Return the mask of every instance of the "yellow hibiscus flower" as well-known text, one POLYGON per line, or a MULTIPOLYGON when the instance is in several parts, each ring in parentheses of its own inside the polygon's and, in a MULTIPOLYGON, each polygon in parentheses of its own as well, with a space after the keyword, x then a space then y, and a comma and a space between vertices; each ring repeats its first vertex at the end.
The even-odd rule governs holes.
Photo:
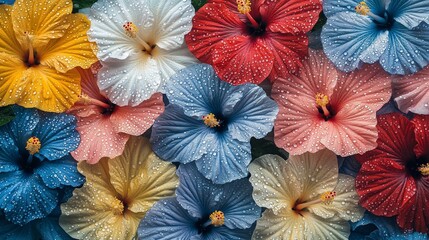
POLYGON ((78 168, 81 173, 86 176, 86 182, 82 188, 74 190, 72 198, 61 206, 62 214, 60 218, 60 226, 71 236, 78 239, 131 239, 135 236, 140 221, 155 202, 165 197, 172 196, 178 184, 178 178, 175 173, 175 166, 158 158, 152 151, 148 140, 140 137, 131 137, 128 141, 122 155, 112 159, 104 158, 94 165, 83 162, 79 163, 78 168))
POLYGON ((62 112, 69 108, 78 100, 81 89, 80 84, 80 76, 75 67, 89 68, 97 60, 93 52, 93 45, 88 41, 86 33, 90 25, 89 20, 83 14, 71 14, 73 7, 72 0, 16 0, 13 6, 5 5, 0 5, 0 106, 16 104, 29 108, 38 108, 44 111, 55 112, 62 112))

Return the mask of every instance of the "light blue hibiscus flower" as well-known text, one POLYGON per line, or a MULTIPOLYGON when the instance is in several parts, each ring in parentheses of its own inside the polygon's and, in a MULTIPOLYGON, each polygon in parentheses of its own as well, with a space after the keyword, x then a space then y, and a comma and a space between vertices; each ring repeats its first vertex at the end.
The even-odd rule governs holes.
POLYGON ((7 4, 11 5, 14 4, 15 0, 0 0, 0 4, 7 4))
POLYGON ((340 69, 347 72, 353 71, 363 63, 374 63, 378 61, 386 71, 392 74, 406 74, 418 72, 429 63, 429 1, 415 0, 368 0, 364 1, 358 0, 325 0, 323 4, 324 12, 328 20, 323 29, 321 36, 324 50, 329 59, 340 69))
POLYGON ((176 197, 158 201, 148 212, 140 224, 138 231, 139 239, 152 240, 186 239, 213 240, 227 240, 250 239, 255 226, 255 222, 260 216, 261 212, 261 208, 257 206, 252 197, 252 187, 248 179, 243 179, 220 185, 214 184, 203 176, 197 169, 194 163, 183 165, 181 164, 177 172, 180 184, 176 191, 176 197))
POLYGON ((267 96, 261 87, 253 84, 234 86, 220 80, 210 65, 200 64, 191 66, 180 71, 172 77, 167 88, 166 94, 171 104, 167 106, 164 113, 154 122, 151 139, 154 152, 163 159, 174 162, 187 163, 195 161, 198 169, 205 177, 217 183, 225 183, 248 176, 247 167, 251 159, 250 142, 251 137, 261 138, 271 131, 278 111, 276 103, 267 96))
POLYGON ((70 197, 73 187, 81 186, 85 179, 77 170, 76 162, 69 153, 78 147, 80 139, 78 133, 75 129, 77 120, 72 116, 64 114, 45 113, 34 109, 30 109, 14 106, 15 119, 0 128, 0 208, 4 213, 6 219, 15 224, 23 225, 33 220, 43 218, 50 214, 64 198, 70 197))

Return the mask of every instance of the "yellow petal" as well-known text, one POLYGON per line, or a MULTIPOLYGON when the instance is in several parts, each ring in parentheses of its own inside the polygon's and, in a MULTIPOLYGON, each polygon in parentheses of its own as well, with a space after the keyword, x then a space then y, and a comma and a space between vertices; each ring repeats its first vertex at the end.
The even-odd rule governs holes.
POLYGON ((93 51, 92 43, 89 42, 86 33, 89 29, 90 23, 86 16, 82 14, 73 14, 66 17, 67 21, 71 24, 65 32, 64 36, 58 39, 52 40, 43 48, 38 51, 41 64, 56 68, 59 72, 66 72, 78 66, 86 69, 90 67, 97 59, 93 51))
POLYGON ((289 209, 284 209, 282 215, 276 215, 268 208, 262 215, 262 216, 257 222, 256 228, 253 234, 252 239, 256 240, 275 239, 304 239, 305 229, 305 222, 304 218, 300 215, 295 213, 289 209))
POLYGON ((36 48, 43 46, 51 39, 62 37, 69 25, 65 17, 71 13, 73 8, 72 0, 16 0, 13 6, 12 15, 12 21, 17 38, 23 46, 26 46, 26 35, 23 33, 26 32, 34 37, 33 46, 36 48))
POLYGON ((21 101, 21 100, 25 86, 22 81, 24 77, 25 72, 27 68, 23 62, 19 59, 3 53, 0 53, 0 106, 4 106, 14 104, 21 101))
POLYGON ((11 20, 11 14, 12 6, 11 6, 4 4, 5 5, 0 5, 0 53, 2 52, 9 55, 15 55, 20 57, 24 57, 24 53, 20 45, 15 36, 11 20))
POLYGON ((111 177, 111 182, 117 191, 125 198, 128 203, 128 209, 135 213, 142 213, 139 216, 143 217, 146 211, 150 209, 155 202, 165 197, 173 195, 178 183, 178 178, 175 173, 176 168, 173 164, 161 160, 152 152, 150 144, 148 140, 140 137, 131 137, 128 141, 124 151, 122 155, 109 161, 109 170, 111 177))

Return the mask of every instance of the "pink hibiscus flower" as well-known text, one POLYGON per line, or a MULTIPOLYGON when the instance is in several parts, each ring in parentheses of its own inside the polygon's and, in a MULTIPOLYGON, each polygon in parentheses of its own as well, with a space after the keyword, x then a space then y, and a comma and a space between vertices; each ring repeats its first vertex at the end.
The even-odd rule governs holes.
POLYGON ((362 155, 356 155, 357 160, 361 162, 362 166, 356 178, 356 188, 360 198, 360 202, 362 206, 377 215, 389 217, 393 216, 397 216, 397 222, 400 227, 407 231, 417 231, 425 233, 429 233, 429 135, 429 116, 416 115, 411 121, 399 113, 392 113, 379 116, 377 128, 379 135, 377 148, 362 155))
POLYGON ((121 155, 130 136, 130 135, 137 136, 142 134, 151 127, 157 117, 163 112, 164 108, 162 97, 160 93, 155 94, 149 99, 139 105, 134 107, 124 106, 121 107, 113 104, 101 93, 97 85, 96 75, 101 66, 98 62, 88 70, 79 69, 81 76, 82 93, 80 99, 68 112, 76 116, 78 120, 77 129, 81 137, 81 142, 77 149, 70 154, 78 161, 86 160, 89 164, 95 164, 103 157, 112 158, 121 155))
POLYGON ((190 51, 201 61, 212 65, 221 79, 235 85, 249 82, 258 84, 268 77, 272 81, 282 77, 286 77, 292 72, 296 72, 301 65, 301 59, 307 55, 308 41, 306 34, 315 24, 322 9, 320 0, 277 0, 273 1, 259 0, 209 0, 196 14, 193 20, 193 27, 191 31, 185 38, 190 51))
POLYGON ((429 66, 426 66, 424 69, 414 74, 403 77, 399 76, 395 77, 392 82, 393 88, 393 96, 400 110, 405 113, 411 112, 419 114, 429 114, 429 66))
POLYGON ((321 51, 310 51, 309 56, 296 76, 292 75, 286 79, 280 79, 273 84, 272 97, 279 103, 280 111, 276 120, 274 133, 276 145, 283 148, 293 155, 298 155, 308 151, 313 153, 325 148, 329 149, 338 155, 347 156, 368 151, 376 147, 377 134, 376 123, 376 113, 389 99, 391 95, 391 86, 389 76, 377 65, 365 65, 360 69, 350 73, 339 72, 321 51))

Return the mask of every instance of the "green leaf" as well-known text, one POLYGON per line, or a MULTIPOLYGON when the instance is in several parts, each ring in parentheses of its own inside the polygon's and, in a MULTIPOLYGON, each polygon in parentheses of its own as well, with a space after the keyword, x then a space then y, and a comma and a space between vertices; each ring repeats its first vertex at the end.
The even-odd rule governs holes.
POLYGON ((0 107, 0 126, 2 126, 8 123, 13 120, 15 116, 13 110, 11 106, 7 106, 5 107, 0 107))
POLYGON ((252 159, 255 159, 266 154, 271 154, 278 155, 285 159, 288 159, 289 155, 286 151, 282 149, 277 147, 273 142, 266 139, 258 139, 252 138, 250 142, 251 143, 251 147, 252 159))
POLYGON ((97 0, 73 0, 73 12, 79 12, 77 11, 84 8, 88 8, 92 6, 97 0))
POLYGON ((206 0, 192 0, 192 5, 194 6, 195 10, 197 10, 203 6, 206 2, 206 0))

